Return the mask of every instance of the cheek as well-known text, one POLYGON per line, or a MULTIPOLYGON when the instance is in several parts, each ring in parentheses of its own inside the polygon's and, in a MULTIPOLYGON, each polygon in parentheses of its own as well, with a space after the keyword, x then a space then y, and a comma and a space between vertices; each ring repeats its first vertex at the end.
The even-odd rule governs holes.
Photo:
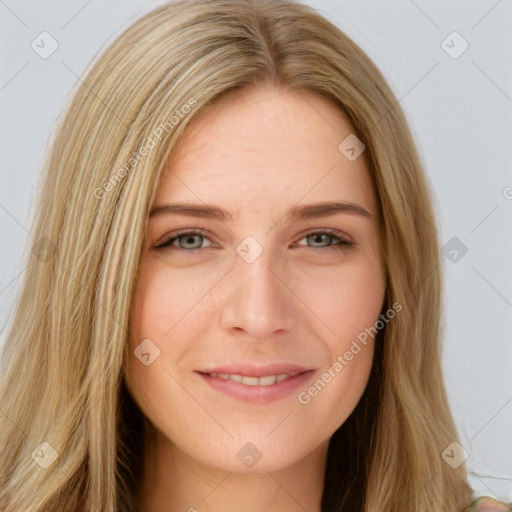
POLYGON ((163 370, 168 366, 168 362, 179 357, 180 347, 185 341, 181 335, 180 328, 185 323, 187 312, 193 308, 189 303, 193 298, 197 303, 198 292, 190 281, 186 281, 177 274, 160 269, 155 265, 142 264, 130 314, 129 359, 129 368, 127 376, 127 380, 132 383, 132 388, 136 396, 146 395, 142 402, 147 403, 152 391, 158 387, 159 380, 166 377, 161 375, 163 370), (172 339, 174 343, 167 343, 172 339))
POLYGON ((330 285, 331 304, 327 305, 325 311, 329 314, 328 319, 332 324, 338 340, 343 342, 348 338, 354 338, 366 328, 375 323, 380 313, 384 301, 385 287, 379 270, 374 267, 358 265, 350 268, 346 275, 342 275, 338 280, 333 279, 330 285))
POLYGON ((369 252, 363 257, 355 257, 337 268, 329 267, 319 267, 315 269, 301 269, 300 273, 295 280, 294 288, 300 296, 304 298, 310 310, 321 322, 324 328, 321 337, 329 347, 330 352, 343 350, 348 343, 367 327, 373 326, 378 319, 384 302, 386 284, 380 263, 375 254, 369 252))
MULTIPOLYGON (((201 307, 214 283, 217 276, 197 269, 174 269, 157 264, 147 265, 141 268, 139 279, 132 308, 130 325, 134 340, 150 337, 160 340, 168 340, 173 338, 175 334, 183 330, 183 325, 187 325, 187 333, 193 327, 189 319, 194 316, 196 307, 201 307)), ((181 337, 179 335, 172 345, 179 345, 181 337)))
MULTIPOLYGON (((186 271, 166 268, 157 262, 144 261, 141 265, 130 315, 129 353, 125 376, 128 387, 137 404, 148 419, 155 425, 168 424, 168 410, 173 410, 184 393, 174 377, 174 369, 181 359, 191 339, 195 338, 194 323, 189 322, 200 299, 204 294, 203 287, 207 287, 208 283, 199 284, 204 276, 192 275, 186 271)), ((169 423, 174 426, 175 421, 169 423)))
POLYGON ((372 365, 374 350, 374 328, 379 318, 385 298, 385 282, 379 260, 370 252, 367 257, 355 260, 340 267, 338 272, 317 270, 314 275, 302 276, 302 283, 308 283, 308 306, 322 320, 322 331, 328 333, 322 337, 328 358, 324 366, 318 373, 317 379, 307 388, 301 390, 297 397, 298 404, 308 409, 308 415, 313 423, 312 428, 325 428, 327 422, 331 431, 336 430, 347 418, 359 402, 368 381, 372 365), (325 411, 331 411, 327 416, 325 411))
POLYGON ((227 271, 221 267, 213 270, 207 267, 181 268, 173 268, 157 260, 150 262, 146 260, 141 265, 133 302, 130 313, 129 358, 126 376, 126 380, 135 397, 139 397, 140 407, 155 401, 155 393, 159 395, 162 389, 174 391, 179 388, 168 372, 172 372, 179 367, 181 362, 194 347, 193 341, 199 338, 203 329, 210 325, 203 320, 217 308, 218 300, 214 287, 227 271))

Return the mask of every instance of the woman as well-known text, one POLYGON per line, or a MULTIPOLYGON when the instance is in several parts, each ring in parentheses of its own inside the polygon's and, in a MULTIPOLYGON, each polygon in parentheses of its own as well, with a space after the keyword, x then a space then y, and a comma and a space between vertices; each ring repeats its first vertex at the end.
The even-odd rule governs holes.
MULTIPOLYGON (((0 463, 0 508, 7 511, 34 510, 268 510, 461 511, 469 508, 473 497, 466 476, 457 436, 443 387, 439 352, 440 276, 435 221, 425 180, 403 113, 378 70, 352 41, 309 7, 282 1, 196 0, 169 3, 141 18, 106 50, 78 88, 57 132, 48 160, 26 279, 3 355, 1 436, 4 455, 0 463)), ((480 510, 493 510, 480 499, 480 510)))

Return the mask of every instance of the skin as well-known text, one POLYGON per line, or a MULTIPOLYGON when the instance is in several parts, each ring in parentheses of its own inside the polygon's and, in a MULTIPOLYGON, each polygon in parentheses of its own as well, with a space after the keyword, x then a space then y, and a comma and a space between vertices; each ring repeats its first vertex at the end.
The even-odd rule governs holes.
POLYGON ((501 502, 489 497, 480 497, 471 504, 470 512, 480 512, 503 511, 512 511, 512 506, 506 505, 505 503, 501 502))
POLYGON ((143 511, 216 511, 220 510, 269 511, 320 511, 328 440, 355 408, 368 382, 374 349, 371 341, 305 406, 296 397, 319 379, 365 328, 374 325, 382 310, 386 286, 383 266, 377 204, 364 155, 351 162, 338 150, 338 144, 355 131, 334 104, 316 94, 282 88, 249 87, 230 94, 195 120, 168 160, 154 200, 155 207, 171 203, 213 204, 233 212, 233 220, 223 221, 163 212, 150 218, 131 315, 130 358, 126 380, 133 397, 155 429, 145 460, 140 505, 143 511), (299 364, 314 369, 306 385, 286 397, 260 404, 249 403, 214 390, 194 370, 242 360, 263 363, 278 361, 299 364), (368 210, 369 216, 345 212, 294 221, 285 216, 292 207, 326 201, 352 202, 368 210), (248 235, 254 238, 264 251, 249 264, 235 250, 248 235), (146 367, 133 352, 147 338, 161 351, 158 357, 146 367), (253 443, 263 456, 253 467, 246 467, 236 455, 247 442, 253 443), (170 247, 155 248, 170 234, 184 228, 206 230, 205 236, 175 238, 170 247), (354 246, 338 246, 336 237, 306 236, 327 229, 354 246))

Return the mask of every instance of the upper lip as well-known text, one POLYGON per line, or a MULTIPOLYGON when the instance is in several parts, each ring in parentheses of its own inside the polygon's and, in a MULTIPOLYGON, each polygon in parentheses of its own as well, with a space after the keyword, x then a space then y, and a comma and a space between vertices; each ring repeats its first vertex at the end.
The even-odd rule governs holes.
POLYGON ((261 364, 247 363, 238 363, 234 364, 229 364, 202 370, 197 370, 201 373, 205 373, 209 374, 214 373, 232 374, 253 377, 260 377, 272 375, 278 375, 283 374, 294 375, 312 370, 312 368, 310 368, 295 364, 281 363, 261 364))

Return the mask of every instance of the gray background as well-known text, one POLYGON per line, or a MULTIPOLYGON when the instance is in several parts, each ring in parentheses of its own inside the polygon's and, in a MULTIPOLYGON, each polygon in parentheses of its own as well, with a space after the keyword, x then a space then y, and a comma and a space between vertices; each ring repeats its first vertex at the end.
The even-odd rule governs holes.
MULTIPOLYGON (((448 244, 443 264, 445 272, 444 357, 443 361, 449 396, 464 449, 468 452, 471 484, 478 493, 512 501, 512 350, 511 346, 512 292, 511 246, 512 204, 511 142, 512 122, 512 45, 510 31, 512 23, 512 0, 449 1, 399 0, 389 2, 308 0, 309 5, 319 9, 366 50, 386 76, 410 121, 434 194, 441 243, 448 244)), ((0 72, 0 344, 13 301, 24 276, 22 254, 30 224, 32 203, 49 137, 58 115, 90 60, 113 38, 144 13, 164 2, 157 0, 120 1, 80 0, 53 1, 0 0, 1 67, 0 72), (45 60, 30 47, 44 30, 59 43, 56 51, 45 60)), ((51 48, 47 38, 45 48, 51 48)))

